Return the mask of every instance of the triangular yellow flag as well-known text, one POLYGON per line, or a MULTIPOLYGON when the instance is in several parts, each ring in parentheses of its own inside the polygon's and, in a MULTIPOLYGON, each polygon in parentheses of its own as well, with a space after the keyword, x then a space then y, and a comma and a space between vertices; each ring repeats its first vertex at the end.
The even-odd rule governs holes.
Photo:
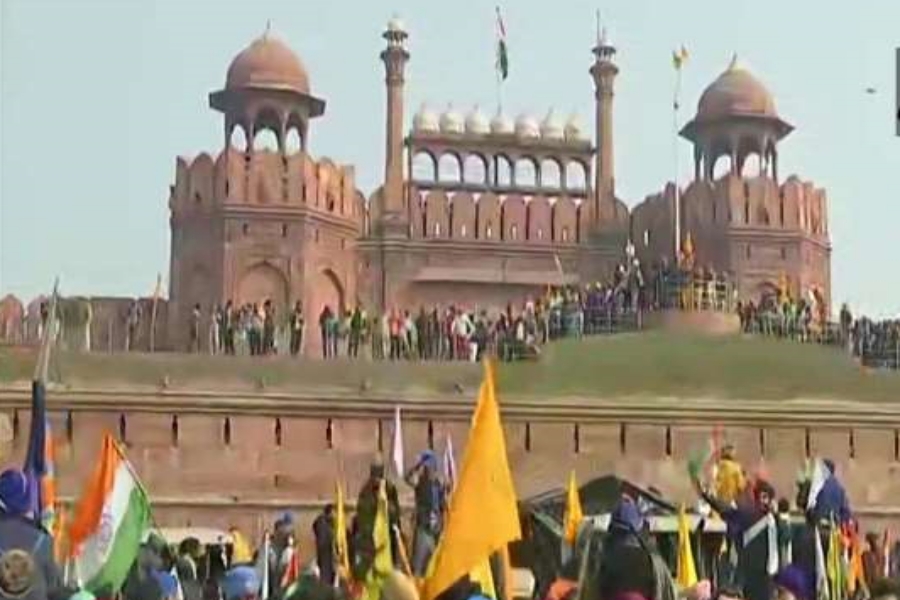
POLYGON ((686 589, 695 586, 698 582, 690 535, 690 529, 684 505, 680 505, 678 516, 678 556, 676 582, 681 589, 686 589))
POLYGON ((375 548, 374 560, 370 570, 366 577, 361 600, 378 600, 381 596, 382 589, 386 580, 393 570, 393 563, 388 512, 388 505, 385 482, 381 481, 378 494, 376 511, 373 529, 373 540, 375 548))
POLYGON ((342 580, 348 580, 350 575, 349 555, 347 533, 347 525, 344 496, 341 481, 337 479, 336 484, 335 515, 335 550, 339 575, 342 580))
POLYGON ((575 544, 580 526, 583 520, 583 512, 574 469, 570 474, 567 490, 567 500, 566 500, 564 540, 571 545, 575 544))
POLYGON ((423 600, 431 600, 478 567, 494 553, 505 548, 507 544, 522 538, 516 495, 508 462, 499 408, 495 395, 493 366, 486 360, 484 375, 455 490, 451 498, 446 525, 433 559, 433 571, 423 585, 423 600))

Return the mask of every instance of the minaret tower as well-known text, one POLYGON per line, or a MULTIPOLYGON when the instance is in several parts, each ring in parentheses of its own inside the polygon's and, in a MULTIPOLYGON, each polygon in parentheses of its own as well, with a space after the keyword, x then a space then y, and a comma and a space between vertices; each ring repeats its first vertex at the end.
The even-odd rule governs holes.
POLYGON ((609 40, 605 28, 598 35, 597 45, 593 49, 595 60, 590 72, 594 80, 596 105, 595 130, 597 153, 594 190, 594 203, 592 209, 593 225, 598 228, 615 220, 615 209, 613 119, 614 82, 619 70, 613 61, 616 50, 609 40))
POLYGON ((404 191, 403 147, 405 66, 409 58, 405 45, 408 35, 399 19, 395 17, 390 20, 382 37, 386 40, 387 45, 380 56, 385 65, 387 98, 386 111, 386 139, 385 172, 382 194, 381 219, 382 230, 388 234, 406 233, 403 195, 404 191))

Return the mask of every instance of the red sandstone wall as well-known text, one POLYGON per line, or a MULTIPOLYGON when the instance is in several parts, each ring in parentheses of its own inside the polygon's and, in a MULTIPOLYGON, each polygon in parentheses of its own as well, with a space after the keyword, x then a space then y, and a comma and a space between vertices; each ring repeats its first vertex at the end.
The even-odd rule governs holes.
MULTIPOLYGON (((354 497, 379 446, 390 450, 391 419, 312 419, 264 416, 183 414, 177 418, 178 436, 173 435, 173 415, 150 413, 115 414, 95 412, 53 413, 51 417, 55 436, 61 444, 58 473, 63 494, 74 495, 91 471, 103 431, 124 434, 130 457, 157 503, 157 517, 162 524, 176 526, 193 524, 226 527, 235 523, 256 533, 279 511, 291 506, 304 516, 303 529, 320 503, 332 500, 335 474, 340 464, 346 478, 349 497, 354 497)), ((569 469, 576 469, 580 482, 611 471, 645 486, 655 486, 674 499, 693 502, 684 466, 689 455, 705 448, 711 427, 638 423, 547 423, 518 421, 506 424, 508 451, 518 490, 523 497, 563 485, 569 469)), ((900 495, 900 459, 896 429, 887 425, 883 428, 832 429, 734 426, 726 429, 726 438, 735 442, 742 460, 749 471, 763 465, 780 494, 792 498, 794 478, 808 453, 834 459, 856 507, 892 507, 900 495)), ((408 463, 430 443, 440 450, 449 434, 461 462, 469 422, 410 420, 403 423, 408 463)), ((22 410, 10 413, 14 426, 13 453, 5 462, 20 464, 27 443, 28 413, 22 410)))

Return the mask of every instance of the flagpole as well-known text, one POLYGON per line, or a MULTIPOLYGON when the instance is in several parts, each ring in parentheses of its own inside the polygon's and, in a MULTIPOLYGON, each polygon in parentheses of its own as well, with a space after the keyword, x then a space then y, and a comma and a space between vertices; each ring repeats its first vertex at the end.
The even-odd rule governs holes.
POLYGON ((679 104, 681 85, 681 65, 677 65, 676 70, 675 86, 673 97, 673 142, 674 176, 674 230, 675 234, 674 259, 676 262, 680 260, 681 250, 681 216, 680 197, 678 181, 679 170, 678 149, 678 122, 680 103, 679 104))

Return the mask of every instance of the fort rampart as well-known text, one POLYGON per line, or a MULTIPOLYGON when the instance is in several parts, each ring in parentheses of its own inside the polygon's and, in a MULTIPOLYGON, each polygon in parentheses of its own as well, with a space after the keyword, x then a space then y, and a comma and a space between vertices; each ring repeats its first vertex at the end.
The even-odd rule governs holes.
MULTIPOLYGON (((349 496, 354 498, 375 452, 390 450, 393 406, 401 405, 407 462, 426 446, 442 450, 449 435, 461 461, 472 408, 472 398, 390 398, 337 395, 240 394, 131 390, 50 390, 49 409, 58 452, 58 480, 64 497, 74 497, 93 467, 103 432, 109 431, 121 438, 135 467, 153 497, 160 525, 238 527, 258 533, 275 513, 291 507, 306 521, 333 496, 336 472, 343 471, 349 496)), ((808 455, 833 458, 854 505, 868 527, 900 522, 900 406, 826 401, 728 402, 669 400, 556 399, 521 401, 503 401, 507 448, 517 487, 522 497, 563 485, 570 469, 575 469, 581 481, 612 471, 641 485, 656 487, 672 499, 694 502, 684 466, 688 457, 706 449, 713 426, 720 425, 750 471, 763 467, 782 496, 793 497, 795 476, 808 455)), ((6 445, 4 462, 19 463, 26 449, 29 424, 29 391, 23 387, 0 389, 0 414, 11 421, 12 441, 6 445)))

